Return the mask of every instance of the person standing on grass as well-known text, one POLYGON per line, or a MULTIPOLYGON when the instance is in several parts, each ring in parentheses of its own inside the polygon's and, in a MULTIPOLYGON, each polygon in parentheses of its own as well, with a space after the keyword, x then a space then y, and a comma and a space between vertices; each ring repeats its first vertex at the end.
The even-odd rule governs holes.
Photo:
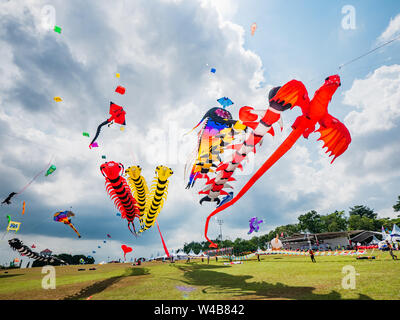
POLYGON ((312 249, 309 249, 309 253, 310 255, 311 261, 315 263, 316 261, 314 257, 314 253, 312 249))
POLYGON ((393 260, 398 260, 397 256, 393 254, 393 246, 389 243, 390 242, 386 240, 386 242, 388 246, 390 254, 393 260))

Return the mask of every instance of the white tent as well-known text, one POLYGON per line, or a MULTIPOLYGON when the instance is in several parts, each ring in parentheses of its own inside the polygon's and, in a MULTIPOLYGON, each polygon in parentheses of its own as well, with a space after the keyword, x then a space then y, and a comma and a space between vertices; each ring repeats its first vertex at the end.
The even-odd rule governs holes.
POLYGON ((181 260, 189 258, 187 257, 189 256, 185 253, 183 252, 179 252, 175 255, 176 259, 177 260, 181 260))
POLYGON ((197 256, 194 252, 192 248, 188 254, 188 256, 192 258, 197 257, 197 256))
POLYGON ((390 235, 391 237, 392 241, 400 241, 400 229, 395 223, 393 226, 393 229, 390 235))
POLYGON ((373 238, 371 242, 370 241, 369 245, 375 245, 379 243, 380 242, 374 235, 373 238))
POLYGON ((400 228, 396 226, 398 225, 394 224, 393 227, 393 231, 392 229, 391 235, 400 236, 400 228))
POLYGON ((382 241, 389 240, 390 242, 390 234, 388 234, 385 232, 383 226, 382 229, 382 233, 381 231, 382 237, 382 241))
POLYGON ((206 253, 205 255, 203 251, 200 251, 199 254, 196 255, 196 257, 203 258, 203 257, 207 257, 206 253))

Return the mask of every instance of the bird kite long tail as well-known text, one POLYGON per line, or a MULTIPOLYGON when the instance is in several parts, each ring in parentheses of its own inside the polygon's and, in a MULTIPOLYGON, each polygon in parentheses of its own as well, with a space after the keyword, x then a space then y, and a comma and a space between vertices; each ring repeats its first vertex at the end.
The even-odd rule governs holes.
POLYGON ((156 220, 157 227, 160 235, 164 250, 168 258, 170 257, 170 256, 169 252, 167 248, 164 240, 159 227, 158 221, 156 220))
POLYGON ((302 134, 304 131, 304 127, 299 127, 294 130, 291 133, 285 140, 278 148, 266 161, 260 168, 244 186, 234 198, 230 201, 215 209, 207 218, 205 228, 205 237, 210 243, 210 247, 217 248, 217 245, 210 240, 207 235, 208 231, 208 227, 211 217, 222 211, 226 209, 238 201, 255 183, 266 171, 270 168, 292 147, 302 134))

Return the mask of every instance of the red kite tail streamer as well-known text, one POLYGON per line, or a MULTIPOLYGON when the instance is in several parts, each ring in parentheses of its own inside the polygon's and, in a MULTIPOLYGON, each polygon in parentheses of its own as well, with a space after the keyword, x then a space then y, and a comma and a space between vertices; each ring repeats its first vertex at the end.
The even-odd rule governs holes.
POLYGON ((211 217, 229 207, 235 203, 253 186, 255 182, 285 154, 295 143, 303 133, 307 127, 305 120, 302 125, 293 130, 289 136, 285 140, 278 148, 266 161, 260 168, 244 186, 236 196, 230 201, 226 203, 219 207, 210 214, 207 218, 205 226, 205 236, 206 240, 210 242, 210 248, 218 248, 217 244, 214 243, 207 237, 209 221, 211 217))
POLYGON ((167 248, 162 235, 159 227, 158 221, 156 220, 158 230, 160 235, 164 250, 168 258, 170 257, 170 255, 167 248))

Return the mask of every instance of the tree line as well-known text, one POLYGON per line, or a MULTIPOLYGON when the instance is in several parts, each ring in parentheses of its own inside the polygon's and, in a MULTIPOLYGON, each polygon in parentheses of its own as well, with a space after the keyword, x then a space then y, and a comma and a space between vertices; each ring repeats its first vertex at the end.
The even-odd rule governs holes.
MULTIPOLYGON (((280 226, 266 234, 259 236, 255 236, 248 240, 237 238, 234 241, 217 239, 213 240, 217 244, 219 248, 232 247, 235 255, 251 251, 255 251, 259 248, 265 250, 269 242, 278 235, 286 237, 291 236, 296 233, 314 233, 335 232, 355 230, 367 230, 380 232, 383 226, 386 230, 391 231, 394 224, 400 225, 400 213, 395 219, 385 218, 378 218, 378 214, 374 210, 364 205, 357 205, 350 208, 348 217, 343 209, 340 211, 336 210, 332 213, 324 215, 318 214, 314 209, 308 212, 299 216, 297 223, 280 226)), ((184 244, 183 251, 188 254, 192 249, 196 255, 201 251, 210 250, 209 243, 205 241, 201 242, 192 241, 184 244)), ((398 196, 397 202, 393 207, 394 212, 400 212, 400 196, 398 196)))

